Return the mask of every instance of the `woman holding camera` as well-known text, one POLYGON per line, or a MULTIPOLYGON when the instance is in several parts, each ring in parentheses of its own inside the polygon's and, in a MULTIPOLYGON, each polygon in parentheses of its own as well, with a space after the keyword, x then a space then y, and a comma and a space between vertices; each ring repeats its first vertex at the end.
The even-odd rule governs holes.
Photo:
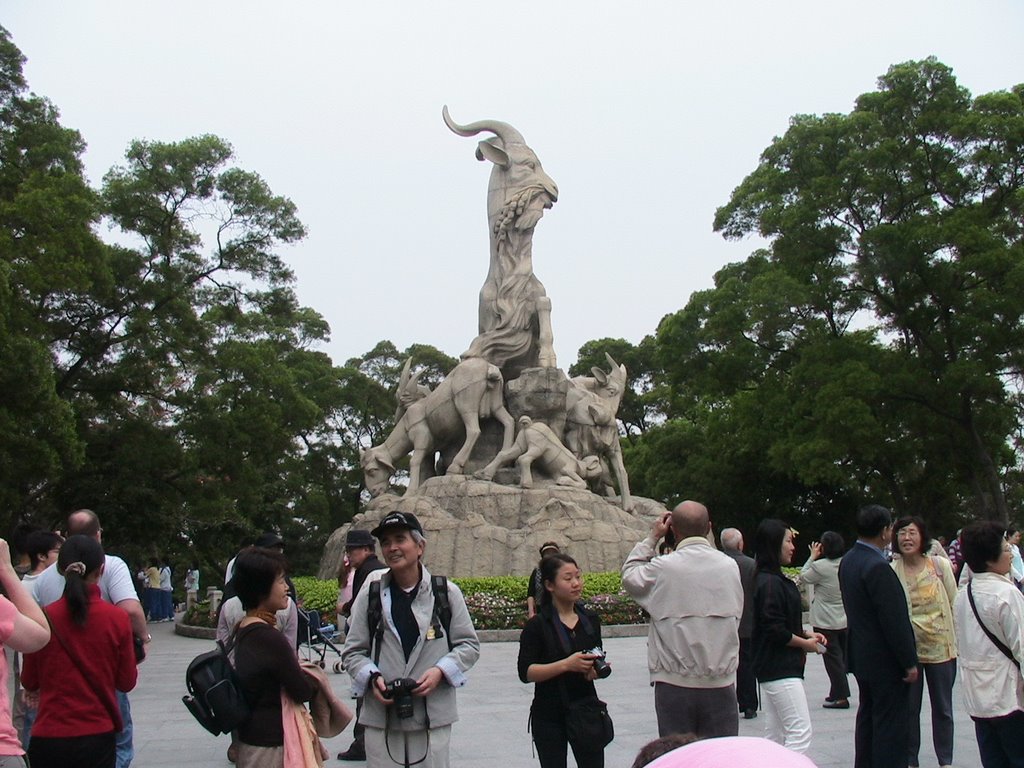
POLYGON ((289 606, 289 592, 285 574, 286 565, 283 554, 274 550, 250 547, 241 551, 235 560, 233 582, 245 615, 238 623, 235 635, 234 662, 241 689, 250 706, 251 716, 238 728, 238 749, 236 763, 239 768, 284 768, 284 734, 282 710, 282 692, 295 702, 307 702, 312 698, 314 686, 300 668, 294 645, 276 628, 277 612, 289 606))
MULTIPOLYGON (((530 712, 530 724, 541 768, 566 768, 568 742, 566 711, 571 702, 586 698, 596 698, 595 678, 610 675, 610 668, 603 658, 599 617, 579 604, 583 585, 581 571, 573 558, 563 553, 556 553, 541 560, 540 572, 544 589, 537 614, 527 622, 521 634, 518 662, 519 677, 524 683, 535 682, 535 693, 530 712)), ((604 768, 603 746, 571 744, 578 768, 604 768)))
POLYGON ((758 527, 755 538, 757 572, 755 591, 755 624, 753 634, 753 665, 762 696, 762 703, 766 716, 766 737, 797 753, 805 753, 810 746, 811 724, 807 701, 802 682, 807 653, 824 652, 827 639, 819 632, 805 633, 803 629, 801 599, 795 583, 784 575, 781 569, 791 563, 795 549, 792 530, 783 521, 765 518, 758 527))

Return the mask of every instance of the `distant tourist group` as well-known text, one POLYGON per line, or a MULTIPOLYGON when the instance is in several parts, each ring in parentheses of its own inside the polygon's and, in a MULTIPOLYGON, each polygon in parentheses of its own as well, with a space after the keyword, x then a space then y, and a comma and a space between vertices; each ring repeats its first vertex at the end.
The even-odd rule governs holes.
MULTIPOLYGON (((823 709, 852 709, 848 672, 857 680, 854 767, 875 768, 918 766, 923 690, 928 683, 934 748, 940 767, 954 764, 953 685, 958 676, 984 768, 1024 766, 1024 601, 1018 532, 990 521, 965 525, 946 551, 917 516, 894 519, 886 508, 870 504, 856 513, 857 540, 848 551, 840 534, 827 532, 808 546, 808 558, 795 576, 796 531, 778 519, 760 521, 749 557, 740 530, 722 529, 717 549, 707 508, 688 500, 657 519, 622 564, 622 587, 649 615, 647 658, 658 736, 639 751, 632 767, 811 766, 812 720, 803 682, 807 655, 822 655, 830 687, 823 709), (764 716, 764 738, 739 737, 739 720, 764 716), (809 621, 805 626, 801 585, 811 591, 809 621)), ((356 711, 337 699, 318 665, 299 662, 297 620, 319 622, 297 608, 280 537, 269 533, 230 562, 218 636, 224 643, 248 714, 234 730, 227 758, 242 768, 313 768, 329 758, 319 737, 333 736, 354 720, 353 741, 337 758, 371 766, 449 767, 452 725, 457 721, 456 694, 480 656, 480 644, 460 587, 425 568, 426 534, 415 514, 393 511, 371 531, 348 531, 337 612, 345 633, 340 662, 351 677, 356 711)), ((0 539, 0 639, 14 651, 15 698, 0 703, 0 766, 129 768, 133 755, 129 696, 150 639, 145 622, 166 620, 170 568, 155 560, 143 571, 142 601, 125 562, 102 552, 100 519, 90 510, 78 510, 67 521, 67 538, 40 530, 24 541, 28 570, 20 580, 6 542, 0 539)), ((527 620, 519 638, 518 678, 534 686, 528 727, 541 768, 566 768, 570 751, 578 768, 603 768, 615 726, 597 690, 613 670, 603 651, 601 618, 583 602, 584 575, 575 559, 555 542, 545 542, 527 587, 527 620)), ((184 582, 191 600, 198 590, 199 570, 193 565, 184 582)), ((8 664, 0 660, 0 683, 8 682, 8 664)))

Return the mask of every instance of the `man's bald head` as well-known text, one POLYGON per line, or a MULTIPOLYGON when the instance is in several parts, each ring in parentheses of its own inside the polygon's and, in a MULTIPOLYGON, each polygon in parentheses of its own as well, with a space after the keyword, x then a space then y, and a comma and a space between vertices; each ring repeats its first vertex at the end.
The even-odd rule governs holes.
POLYGON ((742 550, 743 546, 743 537, 741 532, 735 528, 724 528, 720 535, 720 539, 723 549, 738 550, 742 550))
POLYGON ((87 509, 80 509, 69 514, 67 521, 68 536, 79 535, 83 535, 99 540, 101 531, 100 521, 95 512, 87 509))
POLYGON ((706 536, 710 529, 710 521, 707 508, 702 503, 687 500, 676 506, 672 513, 672 526, 678 541, 692 536, 706 536))

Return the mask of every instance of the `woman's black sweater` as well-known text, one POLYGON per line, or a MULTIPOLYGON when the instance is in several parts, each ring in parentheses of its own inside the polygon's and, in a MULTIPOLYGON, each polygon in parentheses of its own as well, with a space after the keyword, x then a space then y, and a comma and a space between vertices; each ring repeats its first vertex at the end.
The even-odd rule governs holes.
MULTIPOLYGON (((537 614, 527 622, 521 634, 518 661, 518 671, 521 682, 528 683, 527 670, 531 664, 556 662, 569 656, 578 651, 588 651, 602 645, 599 616, 576 604, 578 620, 575 628, 571 629, 562 625, 563 633, 557 628, 561 621, 550 605, 541 606, 537 614)), ((579 673, 566 673, 536 684, 532 711, 535 716, 558 718, 564 716, 564 705, 561 691, 560 681, 564 683, 566 695, 569 702, 586 697, 597 697, 594 683, 579 673)))
POLYGON ((803 678, 807 653, 801 649, 787 645, 793 635, 804 637, 800 594, 797 586, 780 571, 769 571, 759 570, 756 576, 754 600, 753 665, 758 682, 766 682, 788 678, 803 678))

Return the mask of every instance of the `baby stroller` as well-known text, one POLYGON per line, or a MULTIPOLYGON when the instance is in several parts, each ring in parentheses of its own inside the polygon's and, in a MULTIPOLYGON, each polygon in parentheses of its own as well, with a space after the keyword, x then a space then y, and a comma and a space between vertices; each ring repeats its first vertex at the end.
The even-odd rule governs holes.
POLYGON ((341 662, 341 652, 334 642, 339 637, 336 627, 331 624, 322 624, 319 612, 314 610, 306 611, 298 607, 298 650, 300 658, 308 662, 315 662, 323 669, 327 667, 326 656, 329 651, 337 657, 333 662, 331 669, 336 673, 344 672, 341 662))

